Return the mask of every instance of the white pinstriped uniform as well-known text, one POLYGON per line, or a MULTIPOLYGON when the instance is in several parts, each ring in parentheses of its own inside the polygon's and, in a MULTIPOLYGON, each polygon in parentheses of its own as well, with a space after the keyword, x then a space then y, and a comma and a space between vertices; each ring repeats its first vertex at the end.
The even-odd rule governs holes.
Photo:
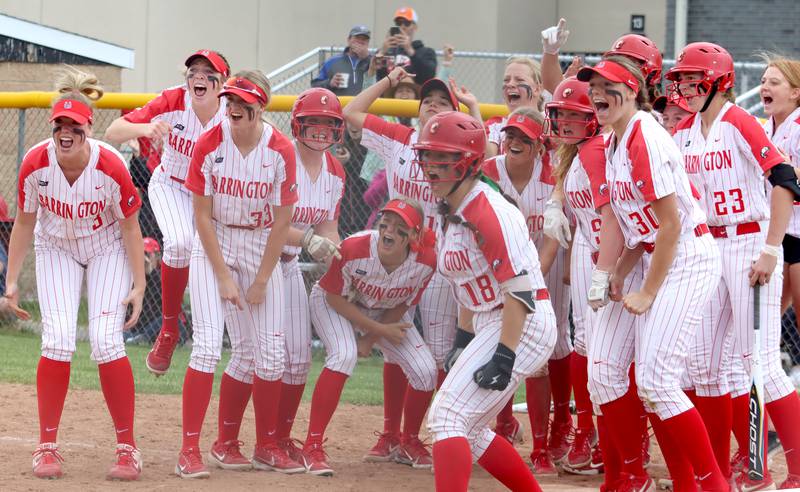
MULTIPOLYGON (((541 248, 545 240, 543 229, 544 219, 543 215, 547 201, 552 193, 555 183, 550 162, 552 156, 548 153, 542 158, 537 158, 532 171, 532 177, 521 193, 515 188, 509 176, 506 166, 506 155, 499 155, 486 161, 483 166, 484 172, 491 178, 495 179, 502 190, 514 200, 525 218, 529 233, 537 250, 541 248)), ((566 250, 559 248, 550 270, 544 280, 550 295, 550 301, 555 312, 558 331, 558 338, 551 358, 557 360, 566 357, 572 352, 572 345, 569 318, 570 299, 568 286, 563 281, 566 265, 566 250)))
MULTIPOLYGON (((659 224, 649 202, 674 194, 681 227, 681 233, 671 267, 649 310, 639 317, 635 340, 636 376, 640 398, 662 419, 673 417, 691 408, 692 404, 681 388, 680 379, 690 347, 700 327, 703 310, 712 293, 710 287, 719 283, 720 267, 719 252, 710 234, 703 233, 706 217, 693 195, 679 149, 666 130, 650 114, 639 111, 631 119, 623 136, 611 135, 608 145, 606 175, 612 208, 620 223, 627 247, 635 247, 642 243, 653 245, 659 224)), ((648 268, 652 256, 646 252, 643 259, 648 268)))
MULTIPOLYGON (((384 311, 402 304, 413 306, 418 303, 436 268, 436 259, 433 251, 411 252, 403 263, 390 273, 387 273, 378 256, 377 244, 380 236, 376 230, 357 232, 340 243, 341 260, 334 258, 328 271, 312 289, 310 300, 311 315, 314 327, 326 350, 325 368, 350 376, 357 362, 356 327, 332 308, 327 301, 326 293, 341 295, 359 306, 365 315, 374 320, 380 319, 384 311)), ((418 331, 412 328, 406 331, 403 341, 399 344, 394 344, 381 337, 377 343, 387 360, 399 365, 406 375, 412 388, 421 391, 432 391, 436 384, 436 364, 430 351, 418 331)), ((413 323, 410 309, 403 318, 403 322, 413 323)))
MULTIPOLYGON (((425 226, 432 229, 437 212, 436 200, 428 183, 424 181, 419 167, 412 163, 416 156, 411 146, 417 141, 418 135, 415 130, 396 123, 391 123, 373 115, 368 115, 364 121, 361 144, 368 149, 377 153, 385 162, 390 198, 412 198, 421 204, 425 218, 425 226)), ((441 367, 447 354, 453 346, 457 321, 457 308, 450 286, 437 271, 426 289, 418 306, 423 327, 424 340, 429 346, 438 366, 441 367)))
POLYGON ((491 118, 485 122, 487 138, 488 142, 492 143, 498 146, 498 153, 502 152, 501 146, 505 136, 504 132, 502 132, 502 128, 504 128, 509 117, 495 117, 491 118))
MULTIPOLYGON (((715 396, 732 391, 732 397, 747 393, 749 382, 740 374, 727 375, 732 370, 750 372, 753 332, 753 290, 749 285, 750 264, 757 259, 765 243, 770 215, 769 191, 763 173, 785 161, 755 118, 731 103, 726 103, 710 128, 707 137, 702 135, 700 118, 695 116, 683 121, 677 128, 686 167, 693 170, 703 186, 705 206, 710 226, 720 226, 717 240, 722 258, 722 279, 712 299, 712 321, 703 331, 702 341, 695 344, 689 369, 699 396, 715 396), (728 370, 731 345, 736 351, 734 357, 743 359, 743 363, 728 370), (729 388, 729 383, 745 386, 729 388), (732 323, 724 323, 725 318, 732 318, 732 323), (738 234, 747 228, 749 233, 738 234), (728 340, 732 333, 735 341, 728 340)), ((785 396, 795 389, 781 367, 779 354, 780 336, 780 304, 783 276, 782 268, 776 268, 770 282, 761 288, 762 336, 762 356, 764 371, 765 401, 770 402, 785 396)), ((780 254, 778 266, 783 262, 780 254)))
POLYGON ((489 427, 516 390, 521 380, 534 374, 546 364, 556 343, 555 315, 548 299, 536 300, 535 311, 525 319, 510 383, 504 391, 481 389, 473 380, 473 373, 492 358, 501 335, 503 295, 499 284, 526 272, 534 290, 544 289, 545 285, 536 250, 521 212, 485 183, 478 181, 455 212, 474 225, 480 234, 480 240, 463 224, 448 224, 444 232, 437 226, 438 268, 451 284, 460 305, 474 312, 473 324, 475 336, 457 360, 434 399, 428 418, 428 427, 435 442, 454 437, 467 437, 475 460, 481 457, 496 435, 489 427))
MULTIPOLYGON (((800 166, 800 108, 796 108, 776 130, 774 127, 774 120, 771 116, 764 124, 763 127, 767 135, 772 141, 774 145, 790 158, 789 163, 795 167, 800 166)), ((793 215, 787 228, 786 233, 796 237, 800 237, 800 201, 795 201, 793 209, 793 215)))
POLYGON ((124 116, 124 120, 134 123, 148 123, 158 121, 166 121, 172 127, 164 143, 160 165, 154 170, 148 188, 148 195, 160 230, 163 236, 163 254, 162 259, 169 267, 182 268, 189 266, 194 230, 193 208, 190 194, 183 185, 197 141, 202 133, 219 124, 225 116, 226 98, 220 98, 220 105, 218 111, 206 125, 202 125, 192 108, 191 96, 186 84, 167 89, 144 106, 124 116))
MULTIPOLYGON (((309 308, 309 296, 296 255, 300 254, 302 248, 288 245, 283 249, 284 254, 280 263, 285 288, 284 321, 284 331, 286 343, 286 368, 282 380, 287 384, 298 385, 306 382, 311 363, 311 322, 309 308)), ((301 161, 295 144, 295 154, 297 165, 296 179, 298 196, 291 222, 291 227, 304 231, 318 224, 339 218, 340 206, 345 187, 345 171, 339 162, 328 152, 324 153, 322 169, 315 181, 311 179, 301 161)))
POLYGON ((239 381, 251 383, 254 375, 271 382, 282 377, 285 363, 285 344, 283 328, 283 276, 279 267, 274 269, 267 285, 266 300, 257 306, 244 301, 245 294, 254 281, 273 222, 271 206, 290 206, 297 201, 294 150, 290 141, 275 128, 265 123, 261 140, 246 157, 242 156, 232 140, 229 120, 225 120, 200 137, 187 177, 186 187, 194 193, 212 197, 212 217, 222 256, 238 288, 245 308, 241 311, 219 296, 218 281, 198 235, 196 233, 192 251, 189 283, 193 317, 193 347, 189 367, 202 372, 214 372, 221 355, 223 331, 226 325, 232 346, 231 357, 225 372, 239 381))
POLYGON ((563 185, 566 205, 576 219, 576 232, 572 244, 570 264, 570 296, 572 304, 572 318, 574 326, 574 346, 576 353, 587 356, 586 332, 591 323, 595 313, 588 305, 588 291, 591 284, 591 275, 593 268, 592 255, 599 251, 601 218, 594 204, 589 177, 587 169, 597 173, 597 178, 604 182, 605 156, 602 136, 596 136, 582 143, 565 176, 563 185))
POLYGON ((42 319, 42 356, 59 361, 70 361, 75 348, 78 311, 84 273, 87 281, 91 358, 99 363, 109 362, 126 356, 122 333, 127 308, 121 304, 131 289, 132 274, 124 247, 119 221, 136 213, 142 204, 121 155, 113 148, 89 137, 90 155, 88 164, 76 181, 70 185, 57 162, 55 144, 52 138, 37 144, 26 153, 21 166, 18 184, 18 208, 27 213, 37 213, 34 245, 36 260, 37 289, 42 319))

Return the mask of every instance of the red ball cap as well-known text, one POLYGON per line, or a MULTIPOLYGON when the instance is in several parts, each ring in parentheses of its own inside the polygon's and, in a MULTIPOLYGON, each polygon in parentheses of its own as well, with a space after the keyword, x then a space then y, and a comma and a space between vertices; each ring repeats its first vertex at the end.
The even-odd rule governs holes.
POLYGON ((192 62, 198 58, 202 58, 208 61, 216 71, 226 77, 230 76, 228 66, 224 60, 217 52, 209 50, 199 50, 188 57, 185 62, 185 66, 188 68, 192 63, 192 62))
POLYGON ((160 247, 158 243, 154 238, 150 237, 145 237, 143 241, 144 247, 144 253, 154 253, 160 251, 160 247))
POLYGON ((624 67, 612 61, 606 60, 602 60, 593 67, 585 67, 580 70, 577 75, 577 79, 584 82, 589 82, 593 73, 596 73, 610 81, 618 83, 623 83, 635 92, 638 92, 639 84, 635 77, 624 67))
POLYGON ((59 101, 52 107, 50 121, 51 122, 60 117, 65 117, 71 119, 80 125, 88 123, 92 123, 92 110, 89 106, 78 100, 74 99, 63 99, 59 101))

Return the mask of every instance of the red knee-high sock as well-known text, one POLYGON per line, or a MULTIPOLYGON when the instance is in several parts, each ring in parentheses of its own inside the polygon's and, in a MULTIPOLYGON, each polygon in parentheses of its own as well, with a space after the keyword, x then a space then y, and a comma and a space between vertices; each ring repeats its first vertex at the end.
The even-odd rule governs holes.
POLYGON ((403 433, 403 438, 414 438, 418 437, 424 416, 432 399, 433 391, 422 391, 414 389, 409 385, 406 393, 404 406, 403 433))
POLYGON ((135 440, 133 430, 135 406, 135 385, 130 361, 127 356, 107 363, 99 364, 98 367, 100 383, 104 397, 115 427, 118 444, 127 444, 135 447, 135 440))
POLYGON ((570 372, 576 407, 577 419, 577 427, 580 429, 589 430, 594 428, 593 416, 593 408, 588 389, 588 359, 574 351, 571 356, 570 365, 571 365, 570 372))
POLYGON ((682 447, 691 464, 694 472, 700 479, 703 490, 714 491, 727 491, 729 486, 722 474, 718 465, 705 427, 699 413, 694 407, 678 415, 662 421, 663 428, 668 432, 675 441, 682 442, 686 436, 692 436, 692 445, 682 447))
POLYGON ((406 376, 402 369, 399 365, 391 363, 384 363, 383 372, 384 416, 384 433, 395 435, 399 435, 400 431, 404 403, 408 386, 408 381, 406 376))
POLYGON ((547 449, 547 440, 549 424, 550 400, 550 380, 548 376, 542 377, 532 377, 526 379, 526 400, 533 439, 533 449, 534 451, 547 449))
POLYGON ((281 391, 282 383, 280 379, 273 381, 264 380, 255 375, 253 383, 252 395, 255 418, 256 440, 256 445, 266 445, 276 442, 276 433, 278 410, 281 391))
POLYGON ((218 418, 218 436, 217 441, 222 443, 238 439, 240 429, 244 413, 251 396, 252 388, 252 384, 240 381, 223 372, 220 387, 218 418))
POLYGON ((571 357, 569 354, 567 357, 548 361, 548 367, 552 397, 554 405, 554 414, 553 419, 554 423, 561 423, 571 421, 571 416, 569 410, 570 398, 572 393, 570 373, 571 357))
POLYGON ((324 433, 331 419, 340 399, 341 393, 348 376, 343 373, 324 368, 317 382, 313 393, 311 406, 310 417, 307 439, 306 443, 313 442, 315 443, 322 442, 324 433))
POLYGON ((679 492, 690 491, 697 492, 697 485, 695 481, 695 473, 689 460, 682 448, 686 442, 677 442, 664 426, 660 418, 656 414, 652 413, 649 415, 656 437, 669 471, 671 477, 673 481, 673 492, 679 492))
POLYGON ((305 387, 305 384, 294 385, 285 383, 282 383, 280 401, 277 420, 276 437, 279 440, 284 440, 290 438, 293 425, 305 387))
POLYGON ((433 444, 432 451, 434 467, 436 492, 467 492, 471 473, 472 463, 471 449, 468 440, 463 437, 454 437, 438 441, 433 444))
POLYGON ((607 490, 614 490, 617 482, 620 478, 622 461, 618 450, 610 437, 606 421, 604 415, 597 415, 597 427, 599 443, 603 459, 604 475, 604 482, 607 490))
POLYGON ((732 411, 730 394, 717 397, 709 397, 695 396, 694 404, 701 416, 708 432, 709 438, 718 464, 723 476, 727 477, 731 476, 730 461, 730 440, 732 421, 732 411))
POLYGON ((541 490, 531 471, 511 443, 498 435, 493 440, 477 463, 510 490, 516 492, 540 492, 541 490))
POLYGON ((630 432, 630 427, 632 423, 640 422, 641 402, 635 394, 629 391, 622 397, 601 406, 610 439, 617 450, 622 461, 622 471, 637 476, 646 476, 642 461, 641 432, 630 432))
POLYGON ((40 428, 40 443, 57 442, 57 433, 69 384, 71 363, 58 361, 41 356, 39 361, 37 372, 37 399, 40 428))
POLYGON ((732 431, 735 438, 740 452, 746 453, 749 448, 749 394, 745 394, 740 396, 731 398, 732 418, 732 431))
POLYGON ((647 440, 649 446, 648 418, 648 414, 638 395, 638 389, 635 374, 635 363, 632 363, 629 369, 629 388, 626 397, 632 400, 636 400, 638 403, 639 414, 638 427, 638 433, 642 441, 647 440))
POLYGON ((178 319, 181 309, 184 293, 188 283, 189 271, 189 267, 179 268, 170 267, 162 261, 161 266, 162 296, 162 332, 169 333, 176 337, 179 335, 178 319))
POLYGON ((514 396, 512 395, 509 399, 506 404, 501 410, 498 414, 496 418, 496 425, 499 429, 501 425, 510 423, 513 418, 513 412, 514 396))
POLYGON ((442 384, 446 378, 447 374, 443 369, 438 369, 437 372, 437 384, 436 388, 437 390, 441 388, 442 384))
POLYGON ((800 428, 797 424, 800 413, 800 398, 796 392, 792 391, 789 395, 766 404, 767 413, 772 421, 776 431, 784 449, 788 470, 790 474, 800 475, 800 428))
POLYGON ((184 381, 182 397, 182 450, 186 451, 189 447, 199 447, 200 434, 208 405, 211 397, 214 374, 198 371, 188 366, 184 381))

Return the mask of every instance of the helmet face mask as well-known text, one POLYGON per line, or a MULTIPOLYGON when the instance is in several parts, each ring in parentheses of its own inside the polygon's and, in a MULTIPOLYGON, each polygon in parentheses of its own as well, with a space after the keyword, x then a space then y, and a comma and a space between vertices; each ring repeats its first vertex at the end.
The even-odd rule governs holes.
POLYGON ((342 143, 344 130, 344 121, 341 105, 337 97, 329 90, 322 88, 313 88, 305 91, 299 95, 293 106, 291 124, 292 134, 297 140, 313 150, 323 151, 338 143, 342 143))
POLYGON ((544 136, 560 140, 564 143, 576 143, 597 134, 600 128, 593 106, 589 97, 589 82, 582 82, 573 76, 561 82, 555 90, 553 98, 545 107, 545 121, 544 136), (586 130, 569 136, 563 132, 565 126, 579 125, 586 130), (582 115, 581 119, 562 117, 567 112, 574 112, 582 115))
POLYGON ((675 66, 664 77, 672 82, 667 87, 668 98, 673 101, 680 99, 687 101, 694 98, 703 97, 716 92, 724 93, 734 87, 735 79, 735 72, 732 58, 726 50, 716 44, 704 42, 698 42, 687 45, 677 57, 675 66), (684 93, 688 87, 694 87, 694 94, 684 93), (700 74, 690 80, 685 80, 691 74, 700 74))
POLYGON ((468 157, 461 153, 442 151, 438 151, 431 149, 420 149, 416 151, 416 157, 412 164, 415 168, 416 173, 413 177, 415 181, 423 181, 431 184, 440 183, 453 183, 461 181, 469 175, 473 174, 477 171, 476 160, 468 157))

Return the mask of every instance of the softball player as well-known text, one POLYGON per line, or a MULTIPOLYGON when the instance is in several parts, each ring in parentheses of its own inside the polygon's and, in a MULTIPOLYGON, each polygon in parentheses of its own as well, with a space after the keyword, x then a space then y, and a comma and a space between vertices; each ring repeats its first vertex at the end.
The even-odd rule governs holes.
MULTIPOLYGON (((418 137, 417 130, 398 124, 390 123, 376 116, 367 114, 368 107, 388 89, 411 78, 402 68, 396 68, 386 77, 360 93, 345 107, 343 112, 350 130, 362 130, 361 144, 381 157, 385 163, 390 198, 408 198, 418 201, 423 208, 426 228, 431 229, 436 212, 436 199, 431 192, 430 187, 419 175, 418 169, 411 165, 415 155, 412 148, 418 137)), ((441 275, 436 273, 424 292, 418 306, 425 341, 432 353, 439 369, 437 380, 437 387, 444 380, 443 362, 453 343, 457 318, 456 304, 450 287, 441 275)), ((406 385, 404 374, 396 364, 385 364, 384 369, 384 390, 385 412, 384 430, 375 446, 369 454, 369 459, 390 460, 393 456, 391 451, 397 443, 391 436, 395 436, 399 427, 400 407, 403 403, 406 385)), ((421 128, 433 115, 458 108, 459 99, 468 107, 473 116, 479 117, 480 109, 476 98, 462 88, 450 87, 440 79, 430 79, 421 88, 418 122, 421 128)))
POLYGON ((661 124, 670 134, 674 134, 676 128, 678 124, 692 113, 684 100, 679 98, 670 99, 665 96, 660 96, 653 101, 653 110, 661 115, 661 124))
POLYGON ((165 90, 157 97, 144 106, 114 121, 105 133, 105 138, 115 144, 142 137, 164 141, 161 163, 153 172, 148 189, 153 211, 163 236, 164 250, 161 267, 162 285, 162 329, 146 361, 147 368, 157 376, 165 374, 169 367, 174 349, 179 340, 178 319, 189 276, 188 270, 194 234, 193 212, 191 195, 184 185, 190 161, 200 134, 220 124, 225 114, 225 99, 217 97, 222 83, 229 75, 229 65, 221 54, 209 50, 201 50, 186 58, 186 84, 165 90))
MULTIPOLYGON (((297 200, 295 177, 295 154, 290 141, 272 126, 263 122, 261 117, 269 99, 269 82, 259 71, 241 71, 224 83, 218 96, 227 98, 226 119, 200 137, 188 171, 186 186, 192 191, 197 229, 191 256, 190 294, 193 308, 193 348, 183 387, 183 446, 174 472, 182 478, 201 478, 209 476, 199 451, 199 436, 211 393, 215 368, 220 358, 223 330, 227 327, 232 347, 230 360, 225 370, 226 376, 242 385, 251 385, 256 425, 256 442, 251 465, 256 468, 291 473, 304 472, 304 466, 291 460, 278 444, 275 434, 279 398, 285 363, 285 345, 282 320, 284 299, 282 273, 276 266, 285 243, 294 204, 297 200)), ((248 467, 239 450, 240 442, 235 437, 228 441, 214 443, 209 458, 218 465, 230 464, 235 468, 248 467)), ((246 405, 246 399, 230 403, 220 401, 221 410, 238 406, 240 415, 246 405)), ((221 399, 233 396, 233 392, 221 391, 221 399)))
POLYGON ((325 262, 332 256, 338 256, 338 221, 341 203, 345 188, 345 172, 342 166, 327 150, 333 145, 342 141, 344 123, 340 102, 331 91, 321 88, 312 88, 299 95, 292 109, 292 133, 295 138, 295 152, 297 164, 297 190, 299 198, 292 216, 287 245, 281 255, 280 264, 285 287, 284 320, 284 332, 286 340, 286 367, 282 382, 276 436, 280 444, 295 461, 303 462, 302 452, 290 437, 292 427, 303 392, 311 362, 311 323, 307 292, 297 257, 303 249, 316 261, 325 262))
MULTIPOLYGON (((749 425, 749 400, 747 379, 734 377, 735 388, 729 388, 724 379, 725 370, 730 364, 728 350, 718 350, 718 346, 733 336, 734 357, 741 357, 748 374, 751 368, 753 284, 763 285, 761 295, 764 340, 762 354, 766 408, 786 452, 789 476, 781 488, 800 486, 800 457, 788 450, 800 449, 800 431, 794 423, 800 409, 800 399, 780 363, 780 304, 783 270, 774 268, 783 258, 781 244, 792 213, 792 202, 800 193, 795 171, 771 142, 756 119, 731 102, 734 83, 733 59, 722 47, 711 43, 691 43, 682 50, 667 77, 672 82, 671 91, 681 97, 696 114, 678 125, 676 135, 683 144, 681 148, 686 165, 701 183, 702 197, 713 235, 717 238, 722 257, 722 279, 712 302, 721 317, 729 310, 732 314, 733 323, 710 323, 704 326, 693 349, 690 370, 712 436, 719 436, 714 443, 718 460, 728 462, 729 450, 729 428, 714 428, 731 422, 731 399, 733 429, 740 443, 746 442, 749 425), (769 194, 765 190, 765 178, 772 185, 769 194), (721 352, 721 358, 708 356, 721 352)), ((739 486, 747 490, 762 489, 773 484, 768 472, 761 482, 753 483, 745 472, 736 478, 739 486)))
MULTIPOLYGON (((692 195, 692 189, 683 167, 680 151, 669 135, 649 113, 644 81, 638 68, 624 57, 610 56, 591 68, 583 68, 577 78, 590 83, 590 95, 600 124, 613 128, 607 147, 606 187, 598 189, 598 195, 610 195, 610 203, 619 223, 626 247, 611 281, 611 293, 618 299, 621 284, 634 262, 644 255, 645 273, 644 280, 621 299, 626 309, 639 317, 634 336, 635 369, 639 395, 652 413, 651 418, 672 473, 678 459, 690 463, 704 490, 728 491, 728 485, 717 464, 702 418, 681 389, 680 374, 694 334, 698 332, 703 308, 711 296, 709 287, 718 283, 720 271, 719 253, 705 223, 705 215, 692 195), (671 459, 668 454, 675 451, 669 439, 679 442, 687 435, 693 435, 693 445, 678 450, 681 454, 671 459)), ((621 436, 635 415, 626 415, 628 408, 615 405, 619 399, 600 406, 610 431, 630 449, 633 440, 621 436)), ((630 356, 629 341, 605 337, 599 333, 593 343, 601 355, 599 362, 630 356)), ((623 490, 649 490, 653 488, 653 480, 641 468, 637 473, 623 472, 623 490)), ((604 231, 601 241, 614 240, 613 231, 604 231)), ((621 446, 624 458, 627 447, 621 446)))
POLYGON ((37 370, 37 394, 40 428, 40 443, 33 455, 33 474, 41 479, 62 477, 61 458, 56 441, 70 376, 70 364, 76 341, 77 319, 84 275, 87 281, 91 358, 97 362, 101 387, 116 431, 116 462, 107 475, 108 479, 137 480, 143 465, 134 438, 134 379, 123 341, 123 330, 134 326, 140 316, 145 288, 143 241, 136 214, 141 202, 121 155, 112 147, 91 138, 93 118, 92 103, 104 94, 95 76, 68 67, 56 81, 57 96, 50 111, 53 136, 29 149, 22 162, 18 180, 18 213, 10 238, 4 304, 20 319, 30 319, 30 315, 19 307, 18 278, 30 244, 34 243, 38 297, 42 318, 42 353, 37 370), (125 317, 128 306, 132 311, 126 322, 125 317))
MULTIPOLYGON (((569 287, 563 281, 565 270, 565 252, 554 239, 545 236, 542 231, 544 207, 555 185, 549 154, 544 146, 542 135, 544 118, 540 112, 532 108, 524 107, 512 112, 502 130, 505 134, 505 154, 489 160, 483 166, 484 173, 498 184, 503 192, 513 199, 525 217, 529 232, 545 267, 544 278, 556 315, 558 338, 547 368, 535 376, 526 380, 526 396, 535 449, 530 457, 537 475, 556 475, 557 471, 553 463, 563 461, 569 450, 568 436, 572 433, 572 421, 569 411, 569 402, 571 393, 570 376, 570 355, 572 351, 569 317, 569 287), (551 387, 554 398, 554 418, 548 443, 548 426, 551 387)), ((506 428, 509 417, 498 417, 496 432, 506 428)))
POLYGON ((414 147, 420 168, 433 193, 442 203, 437 221, 437 244, 438 268, 451 284, 460 308, 460 329, 454 346, 447 358, 448 374, 433 403, 428 419, 428 426, 434 440, 433 451, 437 491, 467 491, 473 459, 512 490, 541 490, 531 472, 509 442, 489 429, 489 425, 514 392, 520 381, 543 367, 553 350, 556 340, 555 317, 540 269, 537 254, 522 214, 496 190, 478 178, 485 149, 484 129, 480 121, 457 111, 437 114, 428 121, 414 147))
POLYGON ((324 433, 338 404, 341 392, 357 361, 356 330, 377 336, 379 345, 387 361, 400 366, 409 382, 404 411, 404 430, 398 450, 399 460, 416 468, 430 468, 431 455, 417 436, 436 384, 436 365, 430 350, 417 330, 413 329, 411 312, 420 299, 436 268, 432 232, 425 229, 423 210, 414 202, 401 199, 391 199, 384 208, 376 230, 359 232, 341 243, 341 257, 333 260, 329 270, 312 289, 309 302, 313 324, 326 349, 325 366, 316 384, 312 399, 308 433, 304 448, 308 472, 315 475, 329 476, 334 475, 323 448, 324 433))
MULTIPOLYGON (((527 57, 509 57, 506 61, 503 79, 502 93, 504 101, 510 113, 521 107, 529 107, 541 111, 543 106, 543 92, 541 66, 537 61, 527 57)), ((498 117, 490 118, 484 122, 488 139, 487 150, 487 157, 491 157, 504 152, 502 146, 504 139, 503 129, 507 123, 508 117, 498 117)))

